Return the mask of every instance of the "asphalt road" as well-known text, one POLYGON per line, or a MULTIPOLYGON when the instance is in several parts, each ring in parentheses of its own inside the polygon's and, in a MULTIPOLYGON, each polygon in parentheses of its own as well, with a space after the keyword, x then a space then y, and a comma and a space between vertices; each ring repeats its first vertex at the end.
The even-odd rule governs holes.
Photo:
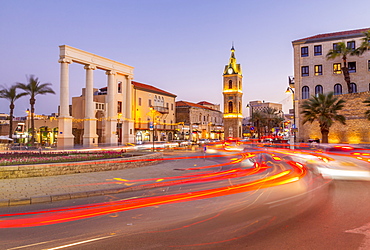
MULTIPOLYGON (((14 213, 24 213, 30 210, 54 210, 46 221, 58 221, 62 213, 68 213, 69 218, 82 216, 93 210, 96 216, 60 223, 27 227, 27 223, 21 227, 0 229, 0 241, 3 249, 184 249, 370 249, 370 181, 338 181, 326 182, 310 178, 304 181, 272 188, 258 189, 226 196, 217 196, 212 198, 156 205, 157 200, 150 200, 154 205, 123 211, 119 210, 135 203, 136 199, 143 197, 161 197, 161 193, 168 195, 183 193, 185 188, 188 195, 212 187, 202 183, 201 188, 195 184, 185 186, 179 185, 171 187, 85 199, 71 200, 57 203, 9 208, 14 213), (296 191, 306 187, 313 181, 318 184, 308 192, 296 191), (79 206, 78 211, 70 209, 79 206), (108 214, 99 214, 110 210, 108 214), (106 201, 112 201, 107 206, 106 201)), ((35 215, 19 214, 12 217, 25 223, 35 215)), ((229 182, 229 178, 216 183, 229 182)), ((35 217, 43 218, 44 214, 39 214, 35 217)), ((3 208, 0 213, 9 212, 3 208)))

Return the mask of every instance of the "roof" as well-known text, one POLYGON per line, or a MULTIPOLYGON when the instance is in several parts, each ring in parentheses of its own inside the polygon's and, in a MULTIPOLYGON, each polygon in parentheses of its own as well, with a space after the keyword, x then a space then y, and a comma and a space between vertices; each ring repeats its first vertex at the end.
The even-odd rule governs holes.
POLYGON ((219 111, 199 104, 189 102, 185 101, 177 101, 176 103, 176 107, 192 107, 206 109, 215 111, 219 111))
POLYGON ((363 32, 370 30, 370 28, 363 28, 361 29, 360 29, 344 31, 330 33, 320 34, 309 37, 304 38, 293 41, 292 42, 293 44, 298 43, 306 43, 322 41, 334 40, 358 37, 364 36, 363 32))
POLYGON ((215 105, 211 103, 206 101, 200 101, 202 102, 198 102, 197 104, 202 105, 215 105))
POLYGON ((170 93, 166 91, 160 89, 153 86, 141 83, 134 81, 130 82, 134 85, 134 88, 151 92, 165 95, 173 97, 177 97, 177 95, 170 93))

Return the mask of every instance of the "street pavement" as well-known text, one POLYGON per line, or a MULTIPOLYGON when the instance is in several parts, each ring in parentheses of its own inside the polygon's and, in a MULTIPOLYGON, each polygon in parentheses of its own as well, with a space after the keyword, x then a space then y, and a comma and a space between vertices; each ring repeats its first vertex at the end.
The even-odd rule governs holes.
MULTIPOLYGON (((165 160, 161 162, 148 166, 111 171, 63 175, 56 176, 38 177, 11 179, 0 179, 0 206, 11 206, 31 204, 78 198, 121 192, 138 190, 148 187, 144 184, 150 183, 155 185, 156 183, 160 184, 167 177, 171 177, 195 173, 191 170, 182 170, 195 166, 199 167, 216 164, 213 158, 202 158, 196 158, 165 160)), ((175 158, 183 156, 203 156, 202 150, 197 152, 174 152, 164 153, 164 158, 175 158)))

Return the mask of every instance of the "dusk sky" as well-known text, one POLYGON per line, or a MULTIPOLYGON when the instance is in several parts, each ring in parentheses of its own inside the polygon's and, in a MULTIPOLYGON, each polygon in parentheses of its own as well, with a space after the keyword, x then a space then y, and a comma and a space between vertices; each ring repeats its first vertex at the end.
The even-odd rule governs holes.
MULTIPOLYGON (((57 111, 59 103, 59 45, 67 45, 123 63, 134 67, 134 80, 154 86, 177 95, 177 101, 183 100, 193 102, 206 101, 223 105, 222 76, 224 67, 229 61, 231 44, 234 43, 236 57, 243 70, 243 106, 254 100, 281 103, 286 113, 291 106, 292 99, 284 93, 288 85, 288 76, 293 74, 293 52, 291 41, 317 34, 370 27, 370 0, 353 1, 301 0, 262 1, 240 0, 233 1, 209 0, 87 0, 40 1, 26 0, 0 0, 0 84, 10 86, 17 82, 26 83, 26 76, 32 74, 38 77, 41 83, 51 83, 56 95, 36 96, 36 114, 49 114, 57 111)), ((70 97, 80 95, 85 83, 85 71, 82 65, 74 63, 70 65, 70 97)), ((15 116, 25 116, 29 103, 29 97, 24 97, 16 102, 15 116)), ((94 70, 94 88, 106 87, 107 79, 104 71, 94 70)), ((0 113, 9 113, 9 103, 5 100, 0 100, 0 113)), ((249 114, 245 107, 244 115, 249 114)))

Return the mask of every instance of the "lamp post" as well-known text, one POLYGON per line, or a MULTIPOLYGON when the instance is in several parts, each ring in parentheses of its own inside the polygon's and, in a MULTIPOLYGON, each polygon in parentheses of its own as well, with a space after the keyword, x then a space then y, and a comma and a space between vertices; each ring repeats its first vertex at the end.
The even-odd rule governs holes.
POLYGON ((122 113, 118 113, 117 118, 117 133, 118 137, 117 140, 118 138, 117 144, 120 145, 121 145, 122 139, 122 132, 121 119, 122 113))
POLYGON ((26 123, 27 127, 26 125, 27 129, 26 127, 27 137, 27 144, 29 141, 29 137, 30 123, 29 125, 30 121, 30 110, 28 109, 26 110, 27 116, 26 123))
MULTIPOLYGON (((253 113, 253 106, 251 104, 247 104, 246 107, 249 108, 250 108, 250 116, 252 121, 252 125, 253 127, 254 128, 253 113)), ((253 131, 255 130, 253 128, 253 131)))
POLYGON ((152 128, 150 128, 152 131, 152 150, 154 153, 155 144, 154 140, 155 132, 155 126, 154 122, 155 116, 155 111, 153 107, 150 107, 150 110, 152 114, 152 128))
POLYGON ((293 122, 292 129, 294 141, 295 144, 296 140, 296 123, 295 106, 295 100, 294 95, 295 93, 293 88, 289 87, 287 87, 287 89, 285 93, 289 94, 290 93, 292 94, 293 108, 293 122))

